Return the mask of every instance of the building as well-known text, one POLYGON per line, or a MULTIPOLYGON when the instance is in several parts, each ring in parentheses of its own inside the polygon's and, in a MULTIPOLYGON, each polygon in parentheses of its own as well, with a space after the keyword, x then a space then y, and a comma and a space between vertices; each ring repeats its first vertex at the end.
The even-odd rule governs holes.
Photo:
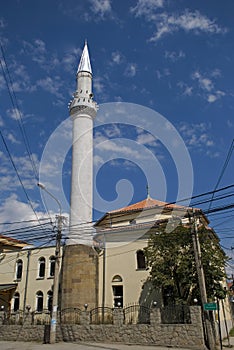
MULTIPOLYGON (((105 214, 95 225, 97 232, 95 238, 98 242, 102 242, 103 252, 100 256, 99 261, 99 304, 115 306, 119 305, 124 306, 133 303, 138 303, 150 306, 154 300, 161 304, 161 298, 147 281, 149 273, 145 260, 143 249, 147 247, 149 235, 156 230, 158 226, 162 221, 169 220, 173 217, 179 218, 183 224, 189 224, 188 210, 192 216, 192 208, 186 208, 182 206, 167 203, 153 199, 149 196, 144 200, 126 207, 105 214)), ((209 223, 201 210, 201 214, 198 219, 199 223, 206 225, 209 223)))
MULTIPOLYGON (((21 312, 25 311, 26 307, 38 313, 51 311, 53 290, 53 283, 55 267, 55 247, 44 247, 42 248, 29 246, 25 243, 19 241, 17 250, 15 245, 14 249, 6 248, 6 253, 1 253, 0 266, 0 304, 1 310, 15 312, 21 312)), ((12 240, 8 237, 3 238, 12 244, 12 240)))
MULTIPOLYGON (((0 273, 0 300, 1 308, 3 309, 8 308, 11 302, 12 297, 17 287, 17 285, 14 280, 11 279, 8 275, 3 266, 3 262, 8 254, 13 254, 24 247, 28 245, 27 243, 13 238, 2 235, 0 235, 0 264, 1 268, 0 273)), ((20 268, 21 270, 20 263, 19 264, 17 273, 20 274, 20 268)))

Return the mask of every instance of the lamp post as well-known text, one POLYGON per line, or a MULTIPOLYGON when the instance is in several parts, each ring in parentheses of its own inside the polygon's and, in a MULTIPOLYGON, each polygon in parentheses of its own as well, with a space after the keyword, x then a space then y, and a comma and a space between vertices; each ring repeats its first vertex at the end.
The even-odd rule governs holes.
POLYGON ((58 299, 59 283, 60 261, 60 250, 62 231, 62 222, 63 218, 61 214, 62 210, 61 205, 58 199, 51 193, 47 190, 45 186, 39 183, 38 182, 38 186, 54 199, 57 203, 59 207, 59 215, 57 215, 58 223, 56 239, 55 258, 55 266, 54 277, 53 292, 52 307, 52 311, 50 327, 50 342, 51 344, 56 342, 56 331, 57 319, 58 299))

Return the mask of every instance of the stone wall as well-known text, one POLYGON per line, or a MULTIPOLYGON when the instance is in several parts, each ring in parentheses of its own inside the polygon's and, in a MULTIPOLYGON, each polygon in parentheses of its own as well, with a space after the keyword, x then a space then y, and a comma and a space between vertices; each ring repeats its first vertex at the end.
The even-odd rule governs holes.
MULTIPOLYGON (((200 307, 196 306, 190 308, 191 316, 191 324, 161 324, 160 309, 156 308, 151 310, 150 319, 150 324, 124 324, 123 319, 123 309, 115 309, 113 320, 113 324, 103 324, 99 325, 89 324, 89 312, 84 311, 80 320, 80 324, 62 324, 57 326, 57 341, 74 342, 118 342, 132 344, 136 344, 169 346, 180 347, 178 348, 188 347, 201 350, 205 349, 200 307)), ((40 325, 36 326, 28 325, 21 325, 0 325, 0 340, 10 340, 39 341, 43 342, 45 326, 40 325)))
POLYGON ((77 307, 78 303, 78 299, 80 305, 88 304, 91 309, 97 307, 98 303, 98 258, 97 254, 92 247, 87 246, 83 245, 66 245, 64 251, 62 270, 62 274, 61 281, 62 279, 61 302, 61 309, 72 308, 77 307))

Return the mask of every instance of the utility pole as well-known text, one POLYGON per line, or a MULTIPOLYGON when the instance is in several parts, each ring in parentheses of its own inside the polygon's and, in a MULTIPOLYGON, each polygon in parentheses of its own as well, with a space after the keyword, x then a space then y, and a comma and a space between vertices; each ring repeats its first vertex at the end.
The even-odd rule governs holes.
POLYGON ((59 282, 60 268, 61 246, 62 228, 63 216, 61 216, 61 212, 59 216, 58 214, 56 217, 58 221, 58 225, 56 239, 55 260, 55 265, 54 280, 53 289, 52 310, 51 320, 50 335, 50 343, 52 344, 56 342, 56 334, 58 310, 58 302, 59 282))
POLYGON ((192 214, 193 220, 191 223, 191 218, 189 214, 189 218, 190 224, 191 229, 193 245, 195 259, 196 267, 198 278, 198 283, 199 287, 202 306, 202 310, 204 329, 204 334, 209 350, 214 350, 215 348, 215 338, 214 338, 211 320, 209 316, 209 312, 206 310, 204 310, 204 306, 207 302, 207 296, 205 278, 203 266, 202 261, 202 257, 200 243, 199 239, 198 232, 197 218, 194 212, 194 210, 192 210, 192 214))
POLYGON ((57 220, 57 231, 56 238, 55 259, 55 263, 54 280, 53 289, 52 310, 50 328, 50 343, 52 344, 56 342, 56 332, 57 324, 58 298, 59 286, 60 264, 60 260, 61 254, 60 250, 61 246, 62 228, 63 221, 62 210, 61 205, 58 199, 51 193, 47 190, 45 186, 39 183, 38 182, 38 186, 51 196, 57 203, 59 207, 59 215, 56 216, 57 220))

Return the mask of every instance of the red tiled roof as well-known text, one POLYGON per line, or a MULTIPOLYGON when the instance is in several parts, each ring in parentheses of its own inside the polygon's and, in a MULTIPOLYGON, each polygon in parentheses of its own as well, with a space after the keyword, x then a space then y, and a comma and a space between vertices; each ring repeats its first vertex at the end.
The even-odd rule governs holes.
POLYGON ((156 200, 149 197, 141 201, 125 207, 115 210, 114 210, 109 213, 114 213, 130 211, 141 210, 156 207, 164 207, 172 209, 175 208, 179 209, 183 209, 186 207, 175 205, 177 204, 172 204, 157 200, 156 200))
POLYGON ((0 234, 0 243, 3 242, 3 243, 8 242, 9 242, 10 245, 11 242, 16 244, 27 245, 28 243, 24 241, 20 240, 7 236, 0 234))

